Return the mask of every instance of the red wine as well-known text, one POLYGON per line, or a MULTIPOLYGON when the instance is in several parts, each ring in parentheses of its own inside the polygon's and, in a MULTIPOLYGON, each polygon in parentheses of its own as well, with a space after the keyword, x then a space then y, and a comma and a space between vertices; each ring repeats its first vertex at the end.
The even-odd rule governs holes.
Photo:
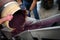
POLYGON ((13 14, 13 19, 9 22, 9 26, 12 28, 16 28, 13 32, 12 30, 12 34, 14 34, 14 35, 19 33, 23 31, 24 30, 24 26, 23 28, 25 22, 26 12, 25 10, 19 10, 13 14))

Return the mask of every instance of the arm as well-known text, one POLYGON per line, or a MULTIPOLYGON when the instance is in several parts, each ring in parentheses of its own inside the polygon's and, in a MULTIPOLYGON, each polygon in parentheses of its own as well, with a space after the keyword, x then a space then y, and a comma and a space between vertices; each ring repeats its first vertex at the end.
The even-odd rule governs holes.
POLYGON ((0 19, 0 24, 1 24, 6 21, 10 21, 11 20, 13 16, 12 15, 8 15, 4 17, 5 18, 0 19))
POLYGON ((37 0, 33 0, 33 1, 31 5, 30 10, 33 10, 37 3, 37 0))
POLYGON ((6 20, 3 18, 1 19, 0 20, 0 24, 1 24, 6 20))

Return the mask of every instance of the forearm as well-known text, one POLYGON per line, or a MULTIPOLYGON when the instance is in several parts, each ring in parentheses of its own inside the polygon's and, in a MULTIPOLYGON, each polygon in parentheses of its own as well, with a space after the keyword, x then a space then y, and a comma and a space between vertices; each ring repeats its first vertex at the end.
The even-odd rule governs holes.
POLYGON ((33 0, 33 3, 31 5, 30 10, 33 10, 37 3, 37 0, 33 0))
POLYGON ((3 19, 0 19, 0 24, 1 24, 6 21, 5 18, 1 18, 3 19))
POLYGON ((5 17, 0 19, 0 24, 1 24, 6 21, 9 21, 14 17, 10 14, 6 16, 5 17))

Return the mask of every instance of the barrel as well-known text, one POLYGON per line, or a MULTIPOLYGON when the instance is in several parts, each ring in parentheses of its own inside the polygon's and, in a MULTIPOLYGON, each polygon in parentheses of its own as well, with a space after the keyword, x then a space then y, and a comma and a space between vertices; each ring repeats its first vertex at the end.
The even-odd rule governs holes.
POLYGON ((4 6, 5 4, 9 2, 13 1, 15 0, 0 0, 0 7, 4 6))
MULTIPOLYGON (((1 12, 3 9, 5 4, 9 3, 10 2, 15 0, 0 0, 0 13, 2 13, 1 12)), ((1 14, 0 14, 0 18, 1 18, 1 14)))
MULTIPOLYGON (((10 31, 16 30, 19 30, 20 33, 20 29, 22 31, 23 30, 23 26, 25 22, 26 14, 26 10, 25 9, 21 9, 17 2, 13 1, 11 2, 10 2, 5 5, 4 4, 4 9, 2 10, 1 17, 4 17, 8 15, 8 14, 12 14, 13 16, 13 17, 11 21, 7 21, 2 24, 7 27, 10 31)), ((18 32, 19 31, 17 31, 17 32, 18 32)))

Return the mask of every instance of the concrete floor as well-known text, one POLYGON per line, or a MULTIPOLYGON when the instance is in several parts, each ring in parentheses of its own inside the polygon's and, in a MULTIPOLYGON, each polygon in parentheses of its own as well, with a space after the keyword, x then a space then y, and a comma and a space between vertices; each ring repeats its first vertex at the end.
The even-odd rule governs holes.
MULTIPOLYGON (((41 19, 42 19, 55 15, 60 13, 58 10, 57 3, 56 5, 56 0, 54 0, 54 4, 53 8, 49 9, 51 10, 46 10, 40 6, 42 5, 41 4, 37 6, 41 7, 39 8, 38 9, 39 11, 38 12, 41 19)), ((31 12, 32 17, 34 17, 33 13, 31 12)), ((39 4, 39 2, 36 3, 39 4)))

